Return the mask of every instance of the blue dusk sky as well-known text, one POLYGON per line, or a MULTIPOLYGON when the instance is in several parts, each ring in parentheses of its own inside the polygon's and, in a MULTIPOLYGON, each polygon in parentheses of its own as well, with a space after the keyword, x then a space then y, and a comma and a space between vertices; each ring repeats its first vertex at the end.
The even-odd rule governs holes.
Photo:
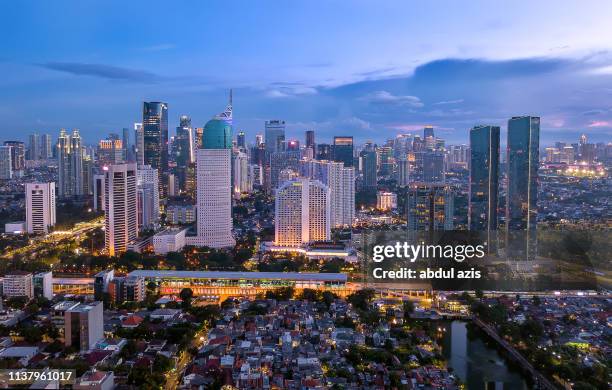
POLYGON ((23 139, 33 131, 57 135, 59 128, 79 128, 88 144, 141 120, 142 100, 167 101, 171 136, 181 114, 190 115, 196 128, 225 107, 230 86, 234 89, 234 129, 247 131, 249 141, 262 132, 265 119, 285 119, 289 136, 303 140, 304 130, 315 129, 318 143, 327 141, 334 135, 354 135, 358 141, 373 140, 379 142, 403 132, 414 132, 429 124, 436 127, 437 135, 452 143, 467 142, 468 129, 477 124, 505 125, 509 116, 530 114, 542 116, 542 142, 573 141, 584 131, 594 141, 612 141, 612 1, 183 1, 6 1, 0 13, 0 140, 23 139))

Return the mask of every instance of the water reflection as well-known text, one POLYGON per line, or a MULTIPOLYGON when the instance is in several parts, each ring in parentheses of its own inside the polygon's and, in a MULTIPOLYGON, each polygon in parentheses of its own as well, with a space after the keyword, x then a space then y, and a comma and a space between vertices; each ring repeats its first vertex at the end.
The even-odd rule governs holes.
POLYGON ((480 337, 469 339, 468 334, 467 323, 462 321, 443 322, 446 331, 443 342, 443 353, 454 373, 466 385, 468 390, 525 390, 529 388, 521 372, 509 369, 506 362, 495 349, 488 347, 480 337))

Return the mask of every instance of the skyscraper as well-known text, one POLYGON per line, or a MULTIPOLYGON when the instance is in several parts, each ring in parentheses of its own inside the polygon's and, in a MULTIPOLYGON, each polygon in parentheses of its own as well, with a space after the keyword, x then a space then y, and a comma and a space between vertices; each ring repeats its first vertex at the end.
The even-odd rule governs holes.
POLYGON ((305 243, 331 240, 330 189, 319 181, 306 178, 296 178, 281 185, 276 192, 275 201, 275 245, 287 247, 298 247, 305 243))
POLYGON ((165 195, 167 188, 168 158, 168 127, 167 104, 162 102, 143 102, 143 143, 144 148, 143 163, 149 165, 153 168, 158 170, 160 179, 160 194, 165 195))
POLYGON ((305 133, 305 146, 308 148, 310 148, 314 151, 316 149, 315 138, 315 134, 314 130, 307 130, 305 133))
POLYGON ((9 180, 13 177, 12 160, 11 156, 12 152, 12 147, 4 145, 5 146, 0 146, 0 180, 9 180))
POLYGON ((406 157, 399 159, 397 163, 397 175, 396 177, 397 185, 401 187, 405 187, 409 184, 410 174, 410 163, 406 157))
POLYGON ((93 175, 93 210, 97 211, 104 210, 105 204, 104 200, 105 194, 104 186, 105 184, 105 175, 103 174, 93 175))
POLYGON ((271 153, 282 151, 285 138, 285 121, 279 120, 270 120, 265 122, 265 141, 266 151, 268 155, 273 154, 271 153))
POLYGON ((46 160, 46 159, 50 159, 53 157, 52 138, 50 134, 43 134, 40 136, 39 155, 39 159, 46 160))
POLYGON ((244 131, 240 131, 237 136, 237 147, 242 149, 246 150, 246 136, 244 131))
POLYGON ((353 136, 335 136, 334 139, 333 150, 332 148, 333 161, 339 162, 343 162, 346 167, 351 167, 354 165, 353 160, 353 136))
POLYGON ((468 218, 469 230, 486 232, 486 237, 489 249, 495 246, 493 232, 497 230, 498 218, 497 213, 498 203, 500 130, 499 126, 477 126, 471 129, 470 134, 471 161, 470 166, 469 189, 468 218))
POLYGON ((57 145, 58 170, 59 182, 59 197, 79 196, 84 194, 83 177, 83 156, 82 141, 78 130, 74 128, 72 135, 68 135, 65 129, 61 129, 57 145))
POLYGON ((44 234, 48 233, 50 228, 56 224, 56 219, 55 182, 47 183, 27 183, 25 188, 26 194, 26 227, 28 233, 44 234))
POLYGON ((269 184, 269 190, 275 190, 281 183, 279 180, 279 176, 281 171, 288 169, 298 172, 299 170, 299 162, 301 158, 301 154, 299 150, 293 150, 289 151, 283 151, 271 153, 269 157, 269 172, 270 177, 269 184))
POLYGON ((180 118, 179 127, 176 128, 176 136, 174 140, 174 146, 176 165, 176 175, 178 179, 181 192, 185 192, 189 189, 187 183, 192 179, 194 174, 195 154, 195 148, 193 130, 191 123, 191 118, 183 114, 180 118))
POLYGON ((245 152, 238 151, 233 154, 233 192, 235 197, 239 198, 243 193, 247 193, 251 192, 252 186, 252 178, 250 174, 250 167, 248 161, 248 157, 245 152))
POLYGON ((137 167, 137 185, 138 207, 138 223, 140 231, 153 228, 159 223, 160 208, 159 181, 157 170, 148 165, 145 165, 137 167))
POLYGON ((426 139, 431 137, 432 139, 434 136, 434 130, 433 126, 425 126, 423 130, 423 138, 426 139))
POLYGON ((361 169, 363 177, 363 183, 362 185, 364 189, 370 189, 368 190, 376 189, 377 185, 377 157, 375 151, 371 151, 363 150, 360 154, 361 169))
POLYGON ((454 214, 454 193, 452 187, 444 184, 420 183, 412 183, 407 190, 406 210, 407 214, 407 224, 408 230, 415 231, 426 231, 453 230, 454 226, 453 218, 454 214))
POLYGON ((104 139, 99 141, 97 154, 98 160, 99 165, 107 165, 120 164, 125 162, 125 148, 123 144, 122 140, 116 139, 104 139))
POLYGON ((230 91, 230 102, 224 112, 217 115, 206 123, 202 140, 204 149, 198 149, 196 157, 197 205, 197 236, 192 243, 199 246, 208 246, 214 248, 232 247, 236 244, 232 234, 231 169, 232 127, 232 108, 230 91))
POLYGON ((141 123, 134 123, 134 132, 135 138, 134 145, 134 149, 136 160, 137 165, 144 165, 144 132, 143 127, 141 123))
POLYGON ((330 188, 330 222, 332 227, 351 226, 353 222, 355 213, 355 175, 353 167, 345 167, 343 163, 329 161, 309 160, 302 160, 300 163, 300 172, 303 177, 318 180, 330 188))
POLYGON ((37 133, 33 133, 28 136, 28 147, 27 156, 28 160, 38 160, 40 157, 40 135, 37 133))
POLYGON ((535 259, 537 240, 536 234, 537 220, 537 209, 539 154, 540 118, 531 116, 519 116, 511 118, 508 122, 507 161, 508 170, 507 177, 508 182, 506 208, 507 237, 506 242, 508 257, 512 259, 524 259, 531 260, 535 259))
POLYGON ((119 164, 105 167, 104 199, 105 203, 105 248, 110 256, 115 256, 121 254, 127 250, 128 243, 138 237, 137 202, 137 179, 136 164, 119 164))
POLYGON ((18 141, 5 141, 3 145, 11 147, 11 166, 14 171, 21 171, 25 169, 25 146, 24 142, 18 141))

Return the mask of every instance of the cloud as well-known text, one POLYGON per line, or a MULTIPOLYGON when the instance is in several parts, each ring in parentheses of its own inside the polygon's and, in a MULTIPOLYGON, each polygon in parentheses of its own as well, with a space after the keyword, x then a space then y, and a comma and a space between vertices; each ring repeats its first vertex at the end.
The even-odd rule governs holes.
POLYGON ((90 76, 113 80, 120 80, 144 83, 154 83, 160 80, 161 77, 153 73, 146 71, 101 64, 76 63, 66 62, 49 62, 36 65, 48 69, 72 74, 80 76, 90 76))
POLYGON ((394 105, 408 106, 414 108, 419 108, 425 106, 418 97, 409 95, 393 95, 387 91, 381 90, 380 91, 376 91, 362 97, 361 100, 365 101, 371 104, 394 105))
POLYGON ((456 100, 440 101, 432 104, 435 105, 443 105, 456 104, 463 103, 464 101, 464 99, 454 99, 456 100))
POLYGON ((590 128, 608 127, 612 127, 612 121, 593 121, 587 126, 590 128))
POLYGON ((314 87, 309 86, 299 83, 273 83, 271 89, 269 89, 265 92, 265 96, 272 98, 286 98, 307 95, 314 95, 318 93, 318 90, 314 87))

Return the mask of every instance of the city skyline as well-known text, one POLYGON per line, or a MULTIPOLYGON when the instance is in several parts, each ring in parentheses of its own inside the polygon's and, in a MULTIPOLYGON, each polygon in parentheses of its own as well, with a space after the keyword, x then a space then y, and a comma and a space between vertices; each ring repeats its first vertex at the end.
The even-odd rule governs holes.
POLYGON ((562 10, 546 2, 529 5, 530 12, 525 15, 523 3, 500 8, 483 2, 460 7, 449 2, 449 14, 442 13, 438 6, 392 3, 382 7, 365 4, 351 8, 336 4, 323 4, 316 16, 320 26, 315 32, 300 21, 316 15, 299 3, 289 8, 280 3, 263 6, 211 3, 201 10, 186 4, 161 11, 156 6, 144 17, 137 2, 132 4, 93 5, 87 9, 66 4, 13 4, 7 8, 7 21, 0 28, 15 38, 6 42, 0 67, 6 76, 1 82, 0 105, 4 120, 0 128, 8 140, 32 132, 50 133, 62 128, 79 128, 84 139, 96 139, 142 120, 139 109, 144 101, 167 101, 169 128, 177 128, 180 115, 191 115, 194 127, 202 127, 232 86, 235 90, 235 129, 246 131, 249 141, 264 130, 264 121, 277 118, 286 121, 288 138, 296 138, 308 130, 316 130, 319 140, 350 133, 358 143, 371 139, 377 143, 400 132, 414 131, 430 124, 437 128, 438 135, 452 143, 467 142, 469 129, 478 125, 504 126, 509 116, 536 115, 542 117, 542 141, 575 139, 580 133, 589 132, 593 141, 608 141, 612 132, 612 81, 609 45, 601 31, 606 31, 611 4, 568 5, 562 10), (184 27, 154 38, 146 32, 161 18, 184 27), (200 29, 184 20, 186 14, 211 21, 200 29), (368 22, 356 29, 346 16, 360 17, 368 22), (66 34, 61 25, 72 25, 81 34, 66 34), (461 23, 461 19, 482 16, 477 23, 461 23), (232 12, 230 21, 212 16, 232 12), (433 25, 437 28, 428 34, 418 34, 433 25), (84 23, 93 13, 98 23, 84 23), (137 28, 133 22, 137 17, 143 23, 137 28), (106 30, 110 25, 122 33, 106 30))

